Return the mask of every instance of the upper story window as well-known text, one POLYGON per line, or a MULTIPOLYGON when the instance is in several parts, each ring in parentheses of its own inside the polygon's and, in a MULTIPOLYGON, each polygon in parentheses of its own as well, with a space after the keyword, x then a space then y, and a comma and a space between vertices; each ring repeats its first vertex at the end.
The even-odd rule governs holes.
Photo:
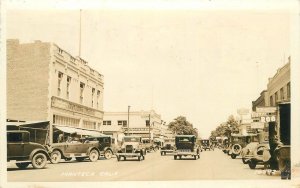
POLYGON ((57 95, 60 96, 61 90, 61 82, 63 77, 63 73, 62 72, 58 72, 58 86, 57 95))
POLYGON ((100 92, 101 94, 100 90, 97 90, 97 108, 99 108, 99 104, 100 92))
POLYGON ((66 93, 67 91, 66 96, 67 94, 67 99, 69 99, 69 94, 70 90, 69 87, 70 89, 71 77, 69 76, 67 76, 67 88, 66 93))
POLYGON ((291 85, 290 87, 290 81, 287 85, 287 98, 290 99, 291 95, 291 89, 290 91, 291 87, 290 89, 291 85))
POLYGON ((92 88, 92 97, 91 95, 92 99, 92 108, 94 105, 94 100, 95 88, 92 88))
POLYGON ((278 100, 278 92, 276 92, 275 95, 275 104, 278 100))
POLYGON ((273 96, 270 96, 270 106, 273 106, 273 96))
POLYGON ((85 86, 86 85, 82 82, 80 82, 80 103, 83 103, 83 94, 85 86))
POLYGON ((284 100, 284 91, 282 87, 280 90, 280 99, 283 100, 284 100))
POLYGON ((111 125, 111 121, 109 120, 107 121, 103 121, 103 125, 111 125))
POLYGON ((121 126, 126 127, 127 125, 127 121, 125 120, 118 120, 118 125, 121 126))

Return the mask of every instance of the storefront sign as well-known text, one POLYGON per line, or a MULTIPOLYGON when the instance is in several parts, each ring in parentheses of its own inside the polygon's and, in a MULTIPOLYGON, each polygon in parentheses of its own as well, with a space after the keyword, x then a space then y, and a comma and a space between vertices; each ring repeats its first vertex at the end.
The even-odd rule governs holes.
POLYGON ((263 129, 264 127, 264 123, 262 122, 252 122, 251 125, 251 129, 263 129))

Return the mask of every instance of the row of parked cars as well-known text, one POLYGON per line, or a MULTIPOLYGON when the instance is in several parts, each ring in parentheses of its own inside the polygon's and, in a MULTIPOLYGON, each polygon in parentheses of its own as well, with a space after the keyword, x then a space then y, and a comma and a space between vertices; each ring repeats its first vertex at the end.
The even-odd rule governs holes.
POLYGON ((174 138, 165 139, 164 144, 160 147, 156 145, 152 146, 145 144, 144 140, 139 136, 135 136, 133 135, 124 137, 120 146, 115 145, 115 140, 111 136, 87 137, 77 140, 71 140, 59 143, 54 143, 50 145, 44 145, 33 142, 30 142, 30 133, 25 130, 11 130, 7 132, 7 160, 15 162, 17 166, 22 169, 27 168, 31 163, 34 168, 39 169, 45 167, 48 161, 55 164, 61 162, 61 160, 70 161, 73 157, 78 161, 89 160, 92 162, 96 162, 101 156, 109 160, 114 154, 118 161, 130 158, 137 158, 138 161, 145 160, 146 152, 160 150, 161 156, 171 152, 175 160, 183 157, 190 156, 194 159, 199 159, 200 157, 201 147, 196 143, 198 139, 193 135, 179 135, 174 138))

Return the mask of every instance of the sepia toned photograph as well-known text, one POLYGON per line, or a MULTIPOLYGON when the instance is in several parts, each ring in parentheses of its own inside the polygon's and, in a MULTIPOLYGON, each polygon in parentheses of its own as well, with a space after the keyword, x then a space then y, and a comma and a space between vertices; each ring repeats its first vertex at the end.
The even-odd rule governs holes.
MULTIPOLYGON (((0 152, 7 156, 2 162, 3 168, 1 177, 4 187, 55 187, 65 185, 79 187, 82 182, 111 184, 120 187, 122 182, 131 187, 161 187, 200 186, 201 182, 206 182, 208 187, 234 186, 241 187, 243 181, 260 182, 256 187, 271 185, 289 187, 300 186, 300 181, 299 136, 298 117, 292 118, 297 112, 299 88, 294 81, 299 72, 296 65, 299 60, 297 46, 299 26, 295 24, 299 19, 299 9, 297 1, 251 4, 245 6, 241 3, 224 4, 220 1, 196 2, 177 2, 161 1, 155 3, 95 1, 60 2, 7 1, 1 30, 6 32, 1 37, 1 50, 4 60, 5 101, 1 117, 5 120, 1 135, 3 142, 0 152)), ((253 187, 248 182, 245 187, 253 187)))

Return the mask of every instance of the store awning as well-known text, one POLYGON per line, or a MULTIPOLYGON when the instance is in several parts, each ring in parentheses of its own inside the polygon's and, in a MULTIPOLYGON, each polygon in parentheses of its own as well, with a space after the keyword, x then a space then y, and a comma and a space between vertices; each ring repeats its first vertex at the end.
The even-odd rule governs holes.
POLYGON ((103 134, 97 131, 91 130, 82 129, 78 128, 71 127, 58 125, 54 125, 54 127, 62 131, 63 132, 73 134, 71 133, 75 133, 79 135, 87 135, 96 137, 99 136, 103 136, 106 134, 103 134))
POLYGON ((7 130, 11 130, 26 129, 45 130, 47 131, 48 129, 49 121, 28 121, 24 122, 6 122, 7 128, 7 130))

